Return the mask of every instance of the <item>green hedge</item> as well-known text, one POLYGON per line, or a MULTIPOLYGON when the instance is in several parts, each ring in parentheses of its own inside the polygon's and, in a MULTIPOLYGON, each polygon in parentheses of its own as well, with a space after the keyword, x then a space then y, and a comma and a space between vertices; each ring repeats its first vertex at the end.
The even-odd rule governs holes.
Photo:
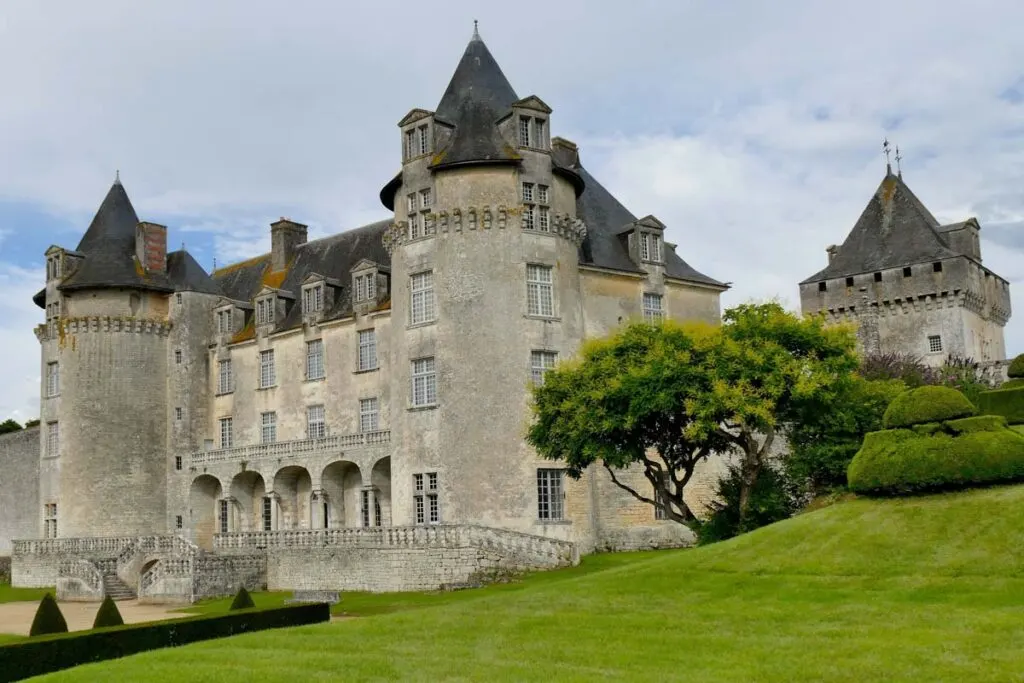
POLYGON ((1008 376, 1011 378, 1024 378, 1024 354, 1020 354, 1013 359, 1008 368, 1008 376))
POLYGON ((896 397, 885 411, 883 418, 883 424, 886 429, 910 427, 916 424, 930 423, 971 416, 976 413, 975 407, 965 395, 958 390, 942 386, 928 385, 906 391, 896 397))
POLYGON ((848 470, 849 487, 856 492, 880 495, 896 495, 1004 482, 1024 481, 1024 436, 1009 429, 996 427, 994 422, 971 418, 945 423, 951 429, 967 429, 954 436, 945 430, 928 435, 909 429, 896 429, 867 433, 862 448, 853 459, 848 470))
POLYGON ((325 622, 330 620, 329 604, 317 603, 258 609, 242 610, 226 613, 116 627, 33 638, 0 646, 0 683, 20 680, 89 663, 113 659, 146 651, 261 630, 325 622))
POLYGON ((988 415, 1000 415, 1006 418, 1010 424, 1024 424, 1024 386, 1011 387, 1007 388, 1008 383, 1004 383, 1001 388, 981 393, 979 397, 979 408, 982 413, 988 415))

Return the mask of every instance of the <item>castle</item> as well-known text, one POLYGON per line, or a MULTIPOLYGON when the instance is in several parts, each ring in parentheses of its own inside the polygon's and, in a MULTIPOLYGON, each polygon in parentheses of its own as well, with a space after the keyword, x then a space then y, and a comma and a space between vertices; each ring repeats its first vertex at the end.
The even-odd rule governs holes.
MULTIPOLYGON (((692 268, 664 238, 665 226, 656 217, 633 215, 585 170, 574 143, 552 135, 552 109, 537 96, 518 96, 475 31, 435 111, 415 108, 398 122, 402 168, 379 192, 390 218, 311 242, 305 225, 285 217, 271 224, 271 252, 208 274, 186 250, 167 253, 165 226, 139 220, 120 178, 112 185, 77 248, 52 247, 46 251, 46 286, 34 299, 46 315, 35 331, 41 345, 42 389, 37 478, 19 492, 35 512, 20 516, 22 528, 2 529, 12 541, 15 585, 57 585, 64 598, 133 593, 148 599, 190 599, 230 591, 239 583, 287 589, 422 589, 463 582, 482 571, 572 564, 582 551, 686 544, 691 533, 617 487, 602 469, 571 481, 557 463, 540 459, 524 442, 530 386, 589 337, 604 335, 628 319, 720 319, 720 295, 729 286, 692 268)), ((639 473, 627 474, 641 490, 652 490, 639 473)), ((693 489, 695 508, 709 489, 693 489)))

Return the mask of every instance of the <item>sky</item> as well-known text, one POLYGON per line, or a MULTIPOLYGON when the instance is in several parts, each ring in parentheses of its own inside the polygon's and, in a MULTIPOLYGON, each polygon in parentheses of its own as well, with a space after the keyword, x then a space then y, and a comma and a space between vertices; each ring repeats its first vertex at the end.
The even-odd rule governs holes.
MULTIPOLYGON (((698 271, 734 285, 723 297, 723 308, 753 299, 778 298, 795 310, 799 305, 797 283, 826 265, 825 246, 842 242, 884 175, 883 138, 901 147, 904 179, 941 222, 980 219, 984 264, 1010 281, 1012 297, 1024 279, 1024 45, 1024 4, 1014 0, 822 2, 818 1, 554 0, 521 12, 506 4, 439 0, 427 3, 230 0, 125 1, 3 0, 0 4, 0 285, 0 418, 30 419, 38 416, 40 351, 32 330, 44 317, 30 297, 44 285, 44 252, 52 243, 74 249, 118 171, 140 218, 168 225, 170 250, 185 245, 206 269, 268 250, 269 223, 284 215, 308 224, 312 239, 388 217, 377 192, 400 168, 399 120, 414 106, 434 110, 478 20, 481 35, 520 97, 536 94, 553 108, 551 132, 576 142, 587 169, 637 216, 653 214, 667 225, 667 238, 698 271)), ((1006 329, 1008 355, 1024 352, 1024 312, 1011 319, 1006 329)))

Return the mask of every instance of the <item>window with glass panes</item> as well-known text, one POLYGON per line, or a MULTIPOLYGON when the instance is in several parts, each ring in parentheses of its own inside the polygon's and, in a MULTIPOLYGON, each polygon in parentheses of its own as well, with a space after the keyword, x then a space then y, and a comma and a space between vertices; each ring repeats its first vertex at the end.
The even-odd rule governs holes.
POLYGON ((272 297, 261 299, 256 302, 256 324, 260 325, 274 322, 274 305, 275 299, 272 297))
POLYGON ((414 512, 416 524, 436 524, 440 522, 439 503, 439 480, 436 472, 414 474, 414 512))
POLYGON ((232 393, 234 389, 232 363, 231 359, 218 361, 218 394, 223 394, 232 393))
POLYGON ((315 340, 311 340, 306 343, 307 350, 306 359, 306 375, 308 380, 316 380, 325 378, 323 341, 319 339, 315 340))
POLYGON ((552 268, 548 266, 529 264, 527 268, 527 297, 528 311, 529 315, 548 316, 554 316, 553 301, 553 289, 552 268))
POLYGON ((321 439, 326 437, 325 409, 324 405, 313 405, 307 407, 307 438, 312 439, 321 439))
POLYGON ((377 353, 375 331, 374 329, 358 331, 358 369, 361 371, 377 369, 377 353))
POLYGON ((276 442, 276 435, 277 419, 276 412, 265 412, 261 414, 261 442, 265 444, 276 442))
POLYGON ((59 422, 48 422, 47 427, 46 452, 48 456, 53 457, 59 455, 59 422))
POLYGON ((407 196, 408 237, 413 240, 423 236, 421 215, 418 212, 418 194, 414 192, 407 196))
POLYGON ((531 378, 534 384, 539 385, 543 384, 545 375, 549 370, 553 369, 557 360, 557 353, 555 352, 540 350, 531 351, 531 378))
POLYGON ((378 400, 375 396, 371 398, 361 399, 359 403, 360 419, 360 432, 378 431, 379 427, 379 415, 378 400))
POLYGON ((267 496, 262 499, 262 527, 263 531, 272 531, 272 520, 273 498, 267 496))
POLYGON ((433 356, 412 361, 412 405, 415 407, 432 405, 436 403, 436 383, 435 362, 433 356))
POLYGON ((220 436, 220 448, 230 448, 233 444, 233 420, 231 417, 219 418, 220 436))
POLYGON ((365 488, 361 490, 361 516, 363 527, 378 526, 382 526, 382 517, 381 508, 374 489, 370 488, 365 488))
POLYGON ((663 319, 664 315, 662 304, 662 296, 654 293, 644 293, 642 303, 644 320, 647 322, 659 322, 663 319))
POLYGON ((59 377, 59 366, 58 362, 51 362, 47 364, 46 375, 46 395, 49 397, 53 397, 58 395, 60 390, 59 377))
POLYGON ((57 538, 57 503, 49 503, 44 506, 44 538, 57 538))
POLYGON ((560 520, 564 518, 564 495, 563 488, 564 470, 558 469, 537 469, 538 518, 542 520, 560 520))
POLYGON ((307 314, 318 312, 323 309, 323 285, 315 285, 303 289, 303 312, 307 314))
POLYGON ((435 317, 435 302, 432 270, 415 274, 410 277, 411 317, 411 324, 419 324, 433 321, 435 317))
POLYGON ((274 360, 274 349, 261 351, 259 355, 260 366, 259 387, 266 388, 274 386, 276 380, 274 360))

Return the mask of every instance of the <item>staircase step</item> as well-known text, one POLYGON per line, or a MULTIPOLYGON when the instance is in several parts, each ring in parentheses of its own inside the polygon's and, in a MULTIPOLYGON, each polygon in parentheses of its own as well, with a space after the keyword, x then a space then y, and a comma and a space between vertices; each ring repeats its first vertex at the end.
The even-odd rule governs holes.
POLYGON ((126 600, 135 599, 137 596, 134 590, 123 582, 114 574, 106 574, 103 578, 104 588, 105 594, 115 600, 126 600))

